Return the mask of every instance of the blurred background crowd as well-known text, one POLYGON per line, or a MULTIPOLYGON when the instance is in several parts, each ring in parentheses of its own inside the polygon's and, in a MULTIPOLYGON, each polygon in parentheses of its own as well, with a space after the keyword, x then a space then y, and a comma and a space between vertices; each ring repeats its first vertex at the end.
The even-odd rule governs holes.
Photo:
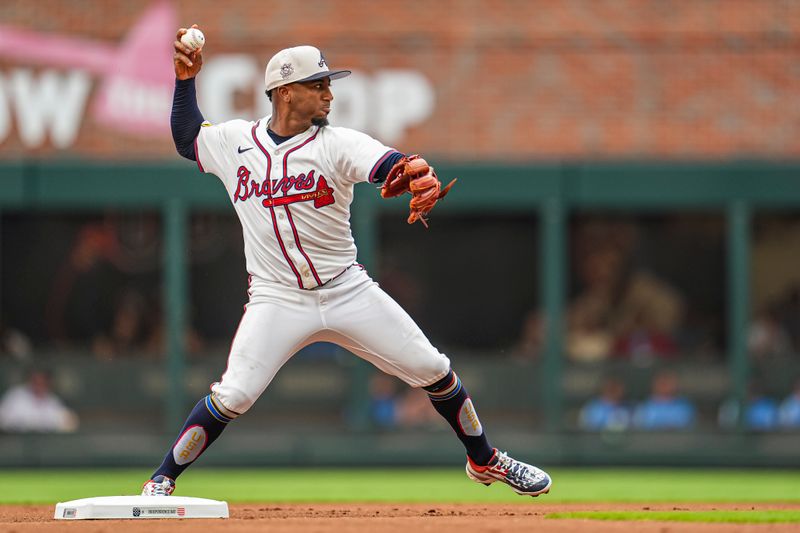
MULTIPOLYGON (((577 215, 570 221, 568 293, 563 357, 569 368, 593 368, 595 382, 584 390, 586 404, 572 413, 571 423, 588 430, 690 428, 700 424, 731 428, 738 424, 738 407, 730 403, 723 385, 717 392, 715 409, 700 410, 681 387, 681 373, 690 374, 701 364, 724 376, 726 372, 726 346, 723 219, 709 215, 590 215, 577 215), (620 367, 648 371, 649 386, 643 387, 638 375, 626 379, 620 367)), ((124 360, 159 362, 165 360, 162 233, 156 213, 99 215, 4 215, 2 227, 4 254, 2 279, 4 290, 1 355, 21 369, 45 369, 55 354, 105 362, 124 360)), ((544 321, 533 276, 523 282, 519 294, 498 293, 496 288, 518 268, 535 273, 538 259, 525 241, 538 223, 533 217, 440 216, 435 230, 422 241, 391 215, 383 216, 377 281, 411 313, 436 344, 459 360, 538 362, 544 349, 544 321), (488 251, 497 246, 527 254, 528 265, 500 261, 488 251), (465 267, 490 278, 480 284, 453 276, 465 267), (431 260, 418 261, 418 253, 431 260)), ((786 253, 800 237, 800 218, 790 214, 757 218, 753 252, 754 284, 767 294, 755 292, 746 345, 753 370, 746 416, 747 427, 759 430, 799 427, 800 382, 770 380, 770 369, 778 363, 800 362, 800 284, 791 268, 781 280, 769 266, 775 254, 786 253)), ((212 365, 222 361, 239 320, 246 293, 239 224, 231 215, 210 213, 190 218, 190 305, 185 340, 189 361, 212 365)), ((376 374, 370 387, 374 422, 379 426, 430 424, 424 396, 406 392, 395 379, 376 374)), ((315 346, 301 356, 313 360, 334 360, 342 355, 330 346, 315 346)), ((692 387, 709 388, 712 377, 692 387)), ((50 377, 31 388, 47 388, 50 377)), ((58 423, 56 427, 73 430, 76 425, 58 423)))

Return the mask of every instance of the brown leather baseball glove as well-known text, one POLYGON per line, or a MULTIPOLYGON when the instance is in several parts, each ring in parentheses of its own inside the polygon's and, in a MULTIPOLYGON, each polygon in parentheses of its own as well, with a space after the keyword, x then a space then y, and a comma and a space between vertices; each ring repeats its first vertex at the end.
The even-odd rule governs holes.
POLYGON ((392 167, 381 189, 381 197, 386 198, 399 196, 407 192, 412 195, 410 202, 410 213, 407 223, 412 224, 419 219, 427 229, 428 226, 426 216, 433 208, 437 202, 446 196, 450 189, 457 180, 453 179, 443 190, 441 184, 432 167, 422 158, 417 155, 412 155, 403 158, 392 167))

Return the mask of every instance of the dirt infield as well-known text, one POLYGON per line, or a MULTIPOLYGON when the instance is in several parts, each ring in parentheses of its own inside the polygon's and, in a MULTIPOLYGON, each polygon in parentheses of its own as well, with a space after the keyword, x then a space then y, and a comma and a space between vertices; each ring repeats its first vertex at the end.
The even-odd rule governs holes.
MULTIPOLYGON (((459 530, 474 532, 510 533, 540 531, 556 532, 599 531, 619 532, 626 531, 669 533, 692 532, 797 532, 798 524, 769 524, 757 525, 662 522, 617 522, 545 519, 547 513, 584 510, 682 510, 686 511, 724 509, 746 510, 765 509, 797 509, 797 505, 706 504, 662 505, 622 504, 548 504, 540 500, 512 505, 374 504, 267 504, 231 505, 231 518, 224 520, 146 520, 147 533, 214 532, 248 533, 255 532, 285 533, 310 532, 318 533, 393 532, 414 533, 459 530)), ((54 505, 38 506, 0 506, 0 533, 55 532, 130 533, 144 531, 142 520, 72 521, 53 520, 54 505)))

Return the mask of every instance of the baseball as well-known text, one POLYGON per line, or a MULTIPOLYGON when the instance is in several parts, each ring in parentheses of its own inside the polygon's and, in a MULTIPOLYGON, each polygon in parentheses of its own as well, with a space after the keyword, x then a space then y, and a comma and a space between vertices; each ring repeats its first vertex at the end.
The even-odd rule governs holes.
POLYGON ((201 50, 205 42, 205 38, 203 33, 199 29, 195 28, 189 28, 185 34, 181 36, 181 42, 185 45, 193 50, 201 50))

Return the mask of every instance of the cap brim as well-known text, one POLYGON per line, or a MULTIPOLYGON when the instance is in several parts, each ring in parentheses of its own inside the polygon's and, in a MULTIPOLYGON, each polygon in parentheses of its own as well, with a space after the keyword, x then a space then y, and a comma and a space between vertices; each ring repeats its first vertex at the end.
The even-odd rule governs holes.
POLYGON ((346 77, 351 74, 351 70, 338 70, 336 71, 323 71, 310 76, 303 79, 298 80, 291 83, 299 83, 312 81, 327 78, 334 80, 346 77))

